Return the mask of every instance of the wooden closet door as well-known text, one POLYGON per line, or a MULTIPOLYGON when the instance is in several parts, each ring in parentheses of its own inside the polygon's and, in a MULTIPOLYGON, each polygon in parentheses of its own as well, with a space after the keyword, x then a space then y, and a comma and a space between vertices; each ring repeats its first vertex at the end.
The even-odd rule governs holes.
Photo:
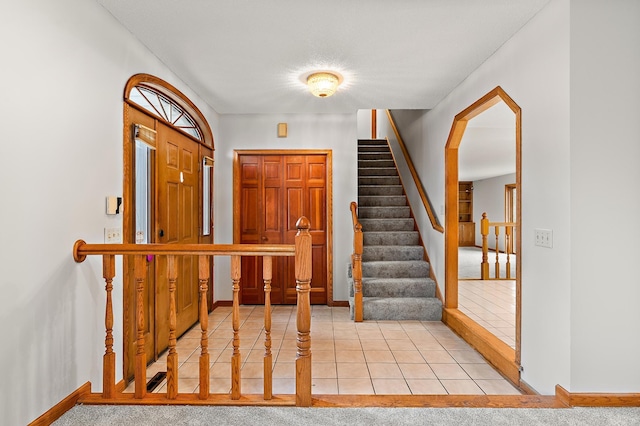
MULTIPOLYGON (((327 304, 326 263, 327 256, 326 237, 326 155, 240 155, 238 161, 240 185, 240 243, 255 244, 293 244, 297 233, 296 222, 300 216, 307 216, 311 222, 311 231, 313 242, 313 269, 311 302, 315 304, 327 304)), ((293 257, 274 257, 271 301, 275 304, 295 304, 297 300, 295 277, 295 265, 293 257)), ((251 257, 242 257, 241 300, 243 304, 264 304, 264 297, 261 258, 251 257)))

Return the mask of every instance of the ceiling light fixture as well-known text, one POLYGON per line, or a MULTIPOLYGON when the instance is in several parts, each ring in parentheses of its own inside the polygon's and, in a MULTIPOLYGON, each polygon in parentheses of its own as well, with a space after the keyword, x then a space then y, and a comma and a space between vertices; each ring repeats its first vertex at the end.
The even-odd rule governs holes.
POLYGON ((334 94, 342 80, 340 76, 332 72, 317 72, 307 76, 307 84, 312 94, 318 97, 328 97, 334 94))

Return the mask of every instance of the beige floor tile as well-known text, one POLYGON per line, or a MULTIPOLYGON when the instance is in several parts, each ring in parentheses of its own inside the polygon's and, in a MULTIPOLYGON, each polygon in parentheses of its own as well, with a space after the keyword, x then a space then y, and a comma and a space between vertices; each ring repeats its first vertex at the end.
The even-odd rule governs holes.
POLYGON ((384 379, 388 379, 403 378, 402 372, 396 363, 377 363, 369 362, 367 364, 371 378, 384 379))
POLYGON ((208 340, 209 345, 209 348, 222 349, 226 348, 230 343, 232 339, 224 338, 211 338, 211 336, 208 340))
MULTIPOLYGON (((296 349, 280 349, 277 354, 278 355, 273 358, 278 362, 295 362, 296 356, 296 349)), ((313 350, 312 353, 313 355, 313 350)))
POLYGON ((338 379, 338 390, 339 394, 356 394, 373 395, 374 393, 372 383, 370 379, 338 379))
MULTIPOLYGON (((178 381, 178 393, 194 393, 197 388, 198 388, 199 384, 199 380, 197 379, 187 378, 183 379, 179 378, 178 381)), ((167 393, 166 385, 166 381, 165 384, 158 388, 158 393, 167 393)))
POLYGON ((275 378, 274 376, 272 383, 272 393, 277 395, 278 394, 284 394, 288 395, 295 394, 296 390, 295 379, 289 378, 275 378))
POLYGON ((242 366, 241 373, 241 378, 263 378, 264 368, 263 363, 247 362, 242 366))
POLYGON ((388 343, 383 339, 360 339, 361 346, 364 351, 375 350, 388 350, 389 348, 388 343))
POLYGON ((430 364, 431 368, 439 380, 463 379, 470 380, 470 378, 464 370, 457 364, 430 364))
POLYGON ((419 351, 440 350, 445 350, 445 349, 437 340, 433 339, 434 340, 426 341, 416 341, 414 340, 413 342, 415 346, 419 351))
POLYGON ((488 395, 519 395, 522 393, 507 381, 503 379, 500 380, 475 380, 476 384, 488 395))
POLYGON ((487 364, 461 364, 460 365, 471 378, 475 380, 503 380, 503 378, 494 368, 487 364))
MULTIPOLYGON (((336 363, 332 362, 319 362, 313 361, 312 366, 312 374, 313 378, 320 378, 325 379, 333 378, 333 379, 337 378, 337 367, 336 363)), ((295 364, 294 366, 293 372, 295 378, 295 364)))
POLYGON ((417 395, 445 395, 448 393, 439 380, 435 379, 406 379, 407 383, 410 389, 412 394, 417 395))
POLYGON ((410 390, 405 380, 403 379, 377 379, 373 378, 372 381, 375 393, 375 394, 380 395, 405 394, 404 395, 410 394, 410 390))
POLYGON ((425 359, 420 352, 416 350, 410 351, 402 351, 393 350, 392 353, 395 359, 398 364, 403 363, 426 363, 425 359))
POLYGON ((427 363, 432 364, 455 364, 456 362, 454 358, 446 351, 442 350, 421 350, 420 352, 425 359, 427 363))
POLYGON ((405 379, 437 379, 437 378, 432 369, 426 364, 398 364, 399 367, 405 379))
POLYGON ((382 333, 379 329, 377 330, 360 330, 359 328, 358 332, 359 338, 362 340, 369 340, 384 339, 384 337, 382 333))
MULTIPOLYGON (((336 339, 335 342, 335 349, 340 351, 351 350, 362 350, 362 348, 361 344, 359 340, 354 340, 336 339)), ((313 347, 316 348, 315 344, 313 347)))
POLYGON ((217 362, 211 367, 210 372, 210 377, 213 379, 223 378, 228 379, 226 378, 231 378, 231 362, 227 363, 217 362))
POLYGON ((335 351, 331 350, 312 350, 312 360, 314 361, 325 362, 335 362, 336 358, 335 355, 335 351))
POLYGON ((417 350, 412 340, 408 339, 394 339, 386 341, 389 348, 393 351, 397 350, 402 351, 417 350))
POLYGON ((370 351, 364 351, 364 355, 367 363, 395 363, 396 361, 391 351, 368 350, 370 351))
POLYGON ((188 378, 199 378, 199 362, 185 362, 179 367, 178 372, 178 377, 187 379, 188 378))
POLYGON ((347 362, 358 363, 365 362, 364 352, 360 351, 342 351, 336 350, 336 361, 339 363, 343 363, 347 362))
POLYGON ((481 388, 477 386, 473 380, 441 380, 442 384, 449 394, 455 395, 456 394, 484 394, 481 388))
POLYGON ((337 374, 339 379, 346 378, 370 378, 369 371, 366 363, 363 362, 359 363, 337 363, 337 374))
POLYGON ((274 367, 273 372, 273 378, 295 378, 296 373, 295 362, 277 362, 274 367))
POLYGON ((463 364, 470 364, 475 363, 482 364, 486 364, 486 360, 475 350, 450 350, 449 353, 458 363, 463 364))
POLYGON ((263 379, 253 378, 246 378, 242 377, 241 380, 241 394, 264 394, 264 384, 263 379))
POLYGON ((338 394, 338 382, 336 378, 331 379, 315 378, 312 381, 312 394, 319 394, 334 395, 338 394))
POLYGON ((331 350, 331 351, 335 350, 335 344, 334 340, 330 339, 313 339, 311 343, 313 352, 320 350, 331 350))
POLYGON ((213 379, 210 378, 209 389, 210 387, 210 393, 223 394, 228 394, 231 389, 231 383, 230 379, 223 379, 219 378, 213 379))

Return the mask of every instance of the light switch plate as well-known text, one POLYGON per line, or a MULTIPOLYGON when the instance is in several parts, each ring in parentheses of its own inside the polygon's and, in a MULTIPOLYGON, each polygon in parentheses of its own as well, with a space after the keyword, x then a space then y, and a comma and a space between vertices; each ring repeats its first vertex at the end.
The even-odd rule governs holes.
POLYGON ((535 229, 535 245, 540 247, 551 248, 553 247, 553 234, 552 230, 548 229, 535 229))
POLYGON ((118 227, 114 227, 116 228, 104 228, 104 242, 107 244, 118 244, 122 242, 122 229, 118 227))

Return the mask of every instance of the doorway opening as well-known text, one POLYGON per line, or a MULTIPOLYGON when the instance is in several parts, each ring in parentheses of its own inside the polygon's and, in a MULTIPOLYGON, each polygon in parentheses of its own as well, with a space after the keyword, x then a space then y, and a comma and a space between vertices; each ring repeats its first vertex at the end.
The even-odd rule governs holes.
MULTIPOLYGON (((204 116, 188 98, 169 83, 148 74, 137 74, 130 78, 125 87, 124 98, 123 159, 124 173, 123 202, 126 207, 123 214, 123 244, 145 243, 186 244, 213 243, 213 136, 204 116)), ((147 362, 155 361, 168 346, 169 334, 169 319, 167 315, 169 304, 166 258, 148 256, 146 284, 143 294, 144 301, 145 347, 147 362)), ((178 267, 179 274, 176 286, 176 335, 181 335, 197 322, 199 301, 197 260, 185 257, 180 259, 178 267)), ((133 256, 123 256, 123 325, 124 329, 123 368, 125 383, 132 377, 134 372, 136 316, 135 306, 136 288, 133 256)), ((207 301, 210 310, 213 304, 213 283, 211 278, 208 288, 207 301)))
MULTIPOLYGON (((459 157, 461 144, 469 121, 502 101, 515 114, 515 189, 511 194, 515 202, 511 211, 515 211, 513 238, 514 252, 521 254, 520 245, 521 228, 520 224, 521 188, 521 109, 501 87, 497 87, 461 112, 455 117, 445 149, 445 200, 446 206, 445 257, 445 307, 442 319, 473 345, 493 364, 514 383, 519 384, 520 351, 521 285, 521 255, 516 256, 515 305, 515 348, 510 347, 459 310, 458 276, 460 236, 460 170, 459 157)), ((503 220, 499 217, 492 220, 498 222, 503 220)), ((478 210, 476 201, 474 210, 478 210)), ((499 216, 504 213, 502 207, 499 216)))

